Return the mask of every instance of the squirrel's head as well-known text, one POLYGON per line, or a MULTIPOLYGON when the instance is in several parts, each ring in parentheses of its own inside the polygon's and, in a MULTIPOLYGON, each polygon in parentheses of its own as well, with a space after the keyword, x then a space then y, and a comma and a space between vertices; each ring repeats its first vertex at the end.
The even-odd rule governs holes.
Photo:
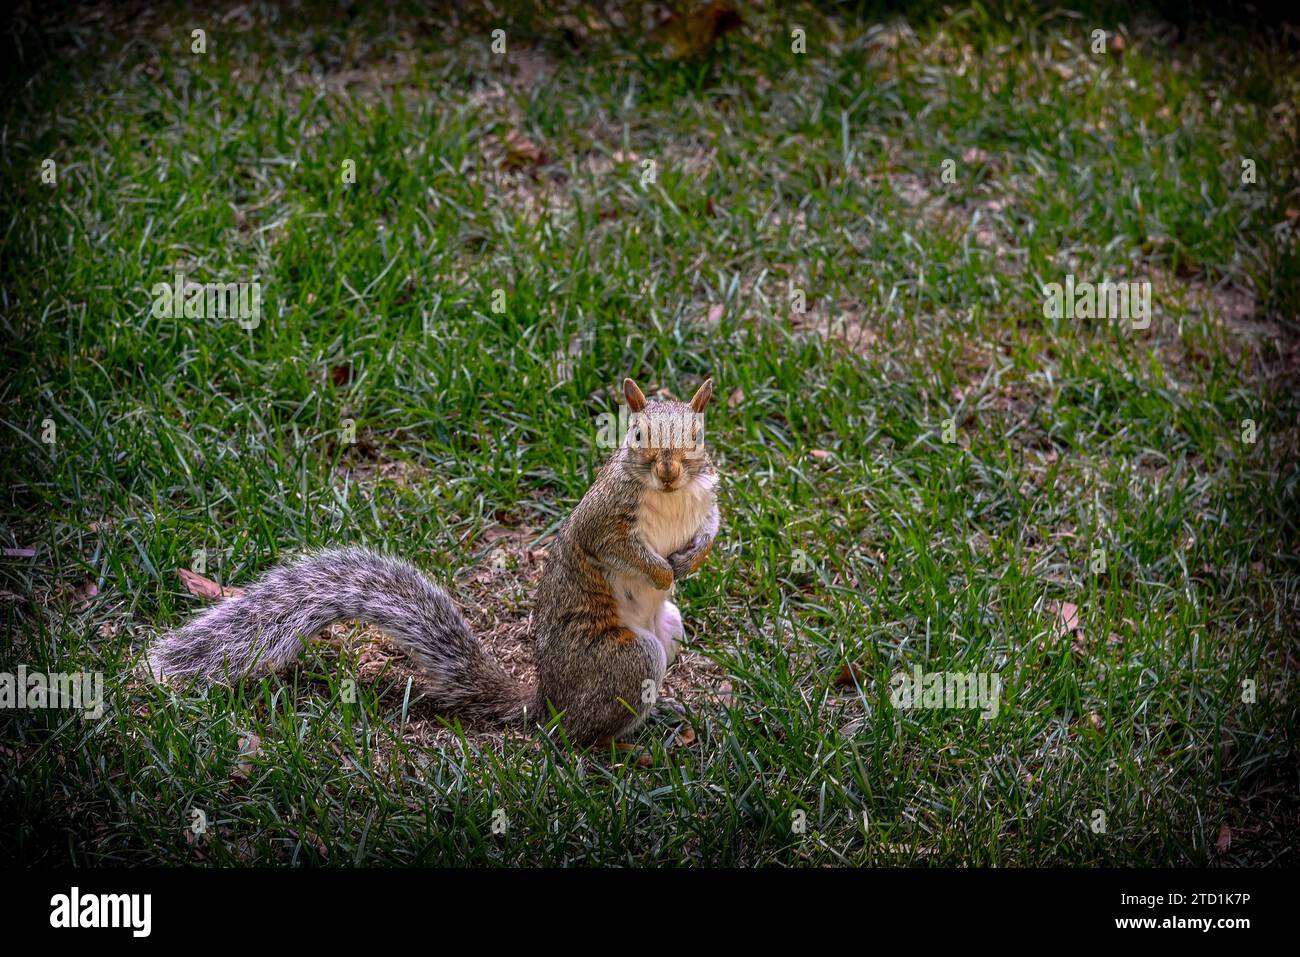
POLYGON ((623 443, 627 450, 623 461, 624 469, 643 481, 646 487, 665 492, 675 491, 712 472, 711 464, 704 445, 703 411, 712 395, 713 381, 709 377, 699 388, 689 403, 666 401, 647 402, 642 390, 628 377, 623 384, 624 394, 630 410, 629 427, 623 443))

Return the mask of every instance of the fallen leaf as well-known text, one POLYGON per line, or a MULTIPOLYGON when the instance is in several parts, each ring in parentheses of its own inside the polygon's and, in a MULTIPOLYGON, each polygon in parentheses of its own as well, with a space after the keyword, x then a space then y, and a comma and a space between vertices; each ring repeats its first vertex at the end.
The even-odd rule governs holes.
POLYGON ((92 599, 98 594, 98 589, 93 581, 85 580, 71 588, 68 595, 69 601, 73 609, 78 611, 87 607, 92 599))
POLYGON ((1 551, 4 557, 34 557, 36 553, 35 549, 25 548, 5 548, 1 551))
POLYGON ((241 736, 238 741, 239 759, 230 775, 232 781, 239 784, 247 784, 252 771, 251 759, 261 754, 260 737, 252 732, 247 735, 241 736))
POLYGON ((1076 632, 1079 628, 1079 621, 1078 608, 1075 604, 1068 602, 1055 603, 1056 619, 1053 628, 1055 637, 1060 638, 1076 632))
POLYGON ((545 158, 543 149, 518 130, 511 128, 502 139, 502 144, 505 149, 505 157, 502 164, 506 169, 518 169, 541 165, 545 158))
POLYGON ((733 692, 733 684, 729 681, 723 681, 719 686, 717 692, 716 699, 720 705, 727 707, 733 705, 737 699, 733 692))
POLYGON ((861 668, 855 663, 850 662, 842 665, 838 673, 833 681, 833 686, 844 688, 861 687, 861 668))
POLYGON ((813 458, 819 461, 829 459, 833 453, 828 450, 822 449, 812 449, 809 454, 813 458))
POLYGON ((716 0, 706 6, 685 12, 676 12, 659 24, 650 34, 651 38, 661 43, 667 59, 676 60, 698 57, 708 50, 720 37, 741 26, 743 22, 738 12, 727 4, 716 0))
POLYGON ((308 831, 300 835, 301 842, 309 845, 313 848, 323 861, 327 861, 329 856, 327 847, 322 839, 318 835, 313 832, 308 831))
POLYGON ((744 401, 745 395, 742 389, 738 388, 732 392, 727 401, 729 407, 734 408, 738 406, 744 401))
POLYGON ((244 589, 236 587, 224 587, 209 579, 184 568, 178 568, 177 573, 182 582, 190 593, 195 596, 212 600, 239 597, 245 594, 244 589))
POLYGON ((352 375, 352 368, 349 364, 333 365, 329 371, 329 376, 331 381, 335 387, 341 387, 346 385, 351 381, 352 375))
POLYGON ((1230 847, 1232 835, 1230 827, 1226 823, 1221 825, 1216 843, 1216 847, 1219 852, 1224 852, 1230 847))
POLYGON ((721 304, 717 304, 711 307, 707 315, 707 322, 711 324, 716 323, 720 321, 725 311, 725 306, 721 304))
POLYGON ((696 735, 692 727, 687 726, 679 731, 676 738, 678 745, 689 746, 696 742, 696 735))

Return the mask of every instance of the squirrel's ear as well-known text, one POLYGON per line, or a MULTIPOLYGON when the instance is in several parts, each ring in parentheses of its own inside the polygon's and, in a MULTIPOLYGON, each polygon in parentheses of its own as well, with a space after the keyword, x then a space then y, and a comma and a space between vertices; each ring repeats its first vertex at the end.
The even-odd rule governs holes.
POLYGON ((646 400, 641 390, 631 378, 625 378, 623 384, 623 390, 631 411, 633 413, 642 411, 646 406, 646 400))
POLYGON ((710 377, 701 385, 693 397, 690 404, 693 411, 697 413, 702 412, 711 397, 713 390, 713 379, 710 377))

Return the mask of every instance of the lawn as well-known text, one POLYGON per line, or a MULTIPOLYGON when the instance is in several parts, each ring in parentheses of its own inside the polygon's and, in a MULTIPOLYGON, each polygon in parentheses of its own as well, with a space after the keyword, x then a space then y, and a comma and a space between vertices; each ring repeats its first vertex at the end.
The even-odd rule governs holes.
POLYGON ((0 671, 103 674, 103 714, 44 708, 0 711, 0 857, 29 864, 966 865, 1296 865, 1300 556, 1296 553, 1300 276, 1300 34, 1254 18, 1191 13, 1173 22, 1131 3, 1078 12, 1027 5, 916 8, 737 4, 744 23, 705 48, 670 59, 648 5, 616 4, 605 17, 564 2, 463 10, 218 3, 199 10, 106 5, 20 12, 4 38, 2 276, 0 671), (551 532, 584 493, 601 459, 597 416, 614 411, 625 374, 651 394, 687 398, 708 374, 718 386, 705 422, 721 481, 724 524, 713 556, 679 591, 689 644, 666 684, 686 716, 665 712, 637 734, 651 767, 618 753, 576 752, 554 737, 461 724, 432 709, 406 660, 367 627, 339 627, 284 673, 229 688, 157 687, 139 676, 143 648, 203 606, 177 571, 236 587, 302 550, 354 542, 408 557, 449 588, 483 638, 521 678, 532 669, 527 617, 551 532), (914 671, 997 675, 997 715, 959 707, 897 707, 890 682, 914 671), (195 283, 258 282, 261 314, 246 322, 156 308, 177 272, 195 283), (1049 309, 1045 286, 1108 280, 1150 285, 1146 320, 1049 309))

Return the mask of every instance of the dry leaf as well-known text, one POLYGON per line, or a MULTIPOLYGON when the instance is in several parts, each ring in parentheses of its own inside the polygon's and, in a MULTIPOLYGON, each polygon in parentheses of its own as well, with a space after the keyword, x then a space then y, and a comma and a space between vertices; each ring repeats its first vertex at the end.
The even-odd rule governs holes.
POLYGON ((831 451, 823 449, 812 449, 809 454, 814 459, 820 461, 825 460, 831 457, 832 453, 831 451))
POLYGON ((1056 638, 1064 637, 1079 630, 1079 619, 1078 608, 1075 604, 1068 602, 1053 603, 1057 617, 1053 627, 1053 633, 1056 638))
POLYGON ((335 387, 341 387, 346 385, 351 381, 352 375, 352 368, 349 364, 333 365, 329 371, 329 376, 331 381, 335 387))
POLYGON ((686 12, 678 12, 671 15, 651 32, 651 38, 663 44, 665 57, 674 60, 698 57, 708 50, 721 36, 741 26, 743 22, 738 12, 727 4, 716 0, 706 6, 686 12))
POLYGON ((329 856, 327 848, 323 840, 313 832, 309 831, 300 835, 300 841, 311 846, 317 853, 323 861, 327 861, 329 856))
POLYGON ((35 549, 25 548, 5 548, 1 551, 4 557, 34 557, 36 553, 35 549))
POLYGON ((501 141, 506 153, 502 166, 508 169, 518 169, 541 165, 544 161, 544 152, 539 146, 517 130, 512 128, 505 135, 501 141))
POLYGON ((685 746, 689 746, 695 743, 697 739, 693 728, 688 726, 681 729, 676 736, 677 744, 685 746))
POLYGON ((725 311, 725 306, 721 304, 717 304, 711 307, 707 315, 707 322, 712 324, 720 321, 725 311))
POLYGON ((745 395, 742 389, 738 388, 732 392, 727 401, 729 407, 734 408, 738 406, 744 401, 745 395))
POLYGON ((861 668, 855 663, 847 663, 842 666, 833 681, 833 686, 844 688, 852 688, 861 686, 861 668))
POLYGON ((260 739, 256 734, 251 733, 238 739, 239 759, 229 778, 235 783, 242 784, 247 784, 252 771, 251 759, 261 754, 260 739))
POLYGON ((93 581, 86 580, 71 588, 68 595, 73 610, 79 611, 85 608, 90 604, 90 600, 98 594, 98 589, 93 581))
POLYGON ((245 593, 244 589, 236 587, 224 587, 209 579, 184 568, 179 568, 177 573, 182 582, 190 593, 195 596, 212 600, 239 597, 245 593))
POLYGON ((723 681, 718 687, 716 699, 720 705, 727 707, 736 703, 737 699, 733 692, 733 684, 729 681, 723 681))
POLYGON ((1216 843, 1216 847, 1219 852, 1224 852, 1230 847, 1232 836, 1231 828, 1226 823, 1221 825, 1216 843))

